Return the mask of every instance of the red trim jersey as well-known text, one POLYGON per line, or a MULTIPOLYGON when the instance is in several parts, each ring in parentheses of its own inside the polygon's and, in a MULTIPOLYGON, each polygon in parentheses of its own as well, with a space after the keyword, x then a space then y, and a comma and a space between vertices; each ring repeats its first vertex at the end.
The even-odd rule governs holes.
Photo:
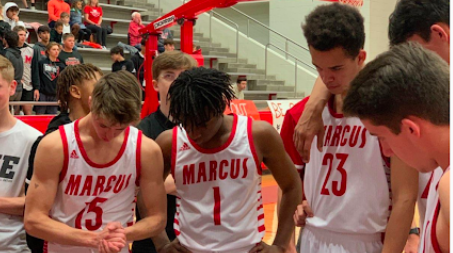
MULTIPOLYGON (((387 162, 382 155, 378 139, 370 134, 358 118, 345 117, 333 111, 333 100, 332 98, 321 114, 325 125, 325 134, 322 153, 318 151, 316 137, 312 144, 310 162, 305 165, 303 182, 305 196, 314 213, 314 217, 307 219, 307 226, 311 226, 341 233, 370 234, 380 233, 385 231, 391 207, 390 172, 387 162)), ((305 98, 286 113, 281 132, 285 148, 298 169, 302 169, 304 165, 301 158, 294 145, 293 140, 294 128, 303 111, 309 98, 305 98)))
POLYGON ((418 194, 417 205, 419 213, 419 225, 421 229, 421 233, 423 231, 423 227, 425 218, 427 204, 427 200, 431 183, 433 177, 435 173, 439 170, 438 174, 439 173, 441 173, 442 169, 440 167, 430 173, 419 173, 419 189, 418 194))
POLYGON ((421 238, 420 242, 419 253, 441 253, 441 251, 437 239, 437 235, 436 231, 437 221, 440 209, 440 203, 439 199, 438 186, 441 179, 445 172, 446 172, 450 169, 449 167, 444 171, 438 168, 433 171, 431 181, 429 187, 429 191, 427 200, 426 205, 426 211, 424 224, 421 238))
MULTIPOLYGON (((60 175, 60 179, 54 204, 50 212, 50 218, 74 228, 92 231, 101 231, 107 223, 117 221, 125 227, 133 225, 135 189, 139 182, 140 172, 140 151, 142 134, 139 130, 133 127, 126 128, 123 143, 118 154, 111 162, 104 164, 95 163, 89 158, 80 137, 78 125, 79 121, 59 127, 59 131, 62 139, 65 157, 63 170, 60 175)), ((97 252, 97 249, 64 245, 48 242, 44 242, 44 252, 85 253, 97 252)), ((120 252, 125 253, 130 251, 126 247, 120 252)))
POLYGON ((216 149, 204 149, 191 140, 183 128, 177 127, 173 128, 172 161, 172 174, 175 180, 177 191, 177 210, 174 222, 175 233, 181 244, 193 252, 228 252, 245 253, 261 241, 265 233, 264 222, 264 215, 261 192, 261 169, 252 136, 252 119, 242 116, 233 115, 234 119, 231 133, 226 143, 216 149))

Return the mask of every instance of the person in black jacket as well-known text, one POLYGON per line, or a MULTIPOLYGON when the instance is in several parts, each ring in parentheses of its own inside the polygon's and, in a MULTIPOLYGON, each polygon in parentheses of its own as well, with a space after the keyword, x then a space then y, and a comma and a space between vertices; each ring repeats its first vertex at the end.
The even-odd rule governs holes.
POLYGON ((135 70, 134 65, 131 60, 128 60, 124 58, 124 51, 122 47, 118 46, 114 47, 110 50, 110 57, 114 63, 112 65, 112 72, 114 72, 122 70, 126 70, 132 73, 133 74, 135 74, 135 70))
MULTIPOLYGON (((5 55, 6 51, 4 47, 3 39, 8 31, 11 31, 11 27, 8 23, 3 20, 0 20, 0 55, 6 56, 5 55)), ((0 7, 0 13, 2 13, 2 7, 0 7)))
MULTIPOLYGON (((46 52, 46 48, 49 43, 50 37, 50 28, 46 26, 40 26, 38 29, 38 36, 41 40, 41 42, 37 42, 33 47, 33 51, 34 51, 32 59, 31 69, 32 81, 33 89, 35 90, 39 90, 40 88, 40 80, 39 61, 43 60, 43 59, 47 58, 46 52)), ((39 93, 38 96, 35 96, 35 100, 39 100, 39 93)))
POLYGON ((134 66, 135 71, 135 75, 137 79, 142 86, 143 93, 142 94, 142 98, 144 101, 145 95, 144 90, 145 84, 146 86, 144 79, 144 70, 145 72, 144 66, 144 62, 146 51, 146 38, 143 38, 141 42, 141 51, 132 56, 130 60, 131 60, 134 66))
MULTIPOLYGON (((57 84, 57 97, 60 102, 61 111, 49 124, 45 134, 36 140, 31 149, 29 159, 29 167, 27 173, 27 182, 30 182, 34 169, 33 164, 38 145, 42 138, 46 135, 56 130, 61 126, 72 122, 87 115, 90 111, 88 104, 88 98, 90 97, 96 83, 103 75, 102 71, 97 67, 91 64, 81 64, 77 65, 69 66, 60 74, 57 84)), ((31 236, 27 234, 27 244, 33 253, 43 253, 43 240, 31 236)), ((25 185, 25 191, 29 190, 27 183, 25 185)))
MULTIPOLYGON (((60 62, 57 57, 58 57, 60 50, 59 44, 55 42, 50 42, 46 49, 46 56, 48 57, 38 62, 40 75, 39 81, 40 91, 39 101, 53 102, 57 102, 56 95, 56 84, 59 76, 61 72, 65 67, 64 63, 60 62)), ((59 106, 36 106, 35 109, 37 115, 44 114, 56 114, 59 106)))
MULTIPOLYGON (((16 91, 14 95, 10 97, 10 101, 21 101, 23 86, 22 82, 23 72, 24 68, 20 49, 18 47, 18 43, 19 37, 17 33, 12 31, 8 31, 5 35, 6 47, 5 57, 11 62, 14 67, 14 80, 17 82, 16 91)), ((16 116, 20 111, 20 105, 15 105, 14 109, 16 116)))

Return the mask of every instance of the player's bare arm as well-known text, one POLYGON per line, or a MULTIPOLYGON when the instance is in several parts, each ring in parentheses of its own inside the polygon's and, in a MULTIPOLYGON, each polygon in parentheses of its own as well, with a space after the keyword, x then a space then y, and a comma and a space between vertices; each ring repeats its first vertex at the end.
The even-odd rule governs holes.
POLYGON ((259 160, 264 162, 268 169, 269 168, 282 191, 280 210, 278 217, 278 227, 276 236, 273 245, 277 246, 282 249, 285 249, 289 243, 295 227, 293 219, 293 215, 297 206, 302 200, 302 191, 300 178, 294 167, 293 163, 283 147, 283 143, 280 137, 273 127, 266 122, 260 121, 253 121, 253 128, 252 126, 253 137, 259 160))
POLYGON ((163 179, 163 160, 161 150, 157 144, 152 140, 144 136, 142 137, 141 156, 141 164, 140 191, 139 200, 137 204, 141 215, 142 215, 142 219, 132 226, 125 229, 126 231, 126 237, 128 241, 142 240, 156 235, 165 229, 166 221, 166 196, 163 179))
POLYGON ((436 227, 437 231, 437 238, 442 253, 450 252, 449 250, 450 240, 449 242, 450 236, 450 171, 447 171, 442 177, 439 183, 438 191, 439 193, 440 209, 438 218, 438 222, 436 227))
POLYGON ((413 214, 414 212, 418 191, 418 179, 419 173, 414 169, 407 165, 397 157, 391 157, 391 167, 390 171, 391 175, 392 203, 392 209, 389 221, 386 230, 386 234, 382 252, 385 253, 398 252, 402 252, 405 246, 409 233, 413 216, 408 214, 413 214))
POLYGON ((294 141, 296 149, 299 151, 305 163, 309 163, 310 155, 311 145, 315 136, 319 137, 318 138, 317 146, 320 151, 322 150, 324 137, 324 124, 322 118, 322 112, 328 101, 331 95, 331 94, 319 76, 315 82, 310 98, 306 105, 303 113, 296 125, 294 132, 294 141))
POLYGON ((59 131, 55 131, 44 138, 39 144, 35 158, 34 169, 34 174, 30 183, 27 195, 24 222, 26 231, 31 235, 42 239, 48 241, 66 245, 81 246, 94 248, 98 248, 105 234, 93 232, 77 229, 56 221, 49 217, 49 212, 53 206, 59 182, 59 178, 64 162, 63 144, 59 135, 59 131))
POLYGON ((12 215, 23 216, 24 212, 25 196, 25 181, 24 183, 21 190, 20 197, 13 197, 9 198, 7 197, 0 197, 0 213, 2 213, 12 215))

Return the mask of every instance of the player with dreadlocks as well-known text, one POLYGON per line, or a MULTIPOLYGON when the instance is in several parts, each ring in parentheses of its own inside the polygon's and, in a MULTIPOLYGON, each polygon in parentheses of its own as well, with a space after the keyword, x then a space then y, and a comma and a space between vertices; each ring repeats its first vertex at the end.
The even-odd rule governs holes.
POLYGON ((301 185, 290 159, 284 150, 282 142, 277 132, 266 122, 256 121, 244 116, 222 114, 234 97, 229 76, 224 73, 214 69, 195 68, 181 73, 171 86, 168 93, 170 103, 169 116, 173 122, 181 125, 161 134, 156 141, 163 149, 165 176, 171 171, 176 183, 178 199, 174 227, 177 238, 171 243, 164 232, 152 239, 159 252, 235 252, 239 253, 254 252, 284 252, 292 234, 294 225, 292 218, 296 205, 301 199, 301 185), (265 231, 264 224, 264 213, 261 194, 261 162, 265 163, 272 173, 283 192, 281 210, 278 223, 279 227, 272 247, 262 242, 265 231))

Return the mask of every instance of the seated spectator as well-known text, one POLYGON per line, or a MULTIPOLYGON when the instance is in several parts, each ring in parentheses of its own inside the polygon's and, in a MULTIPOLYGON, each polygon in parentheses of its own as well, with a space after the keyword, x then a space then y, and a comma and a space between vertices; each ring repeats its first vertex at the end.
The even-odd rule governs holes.
POLYGON ((204 58, 202 54, 202 50, 200 46, 193 44, 193 51, 192 56, 197 62, 199 67, 204 65, 204 58))
POLYGON ((164 45, 164 41, 167 39, 173 39, 173 35, 170 29, 166 28, 165 28, 160 35, 159 39, 158 40, 158 51, 159 53, 163 53, 165 50, 164 45))
POLYGON ((61 21, 57 21, 55 24, 54 28, 51 30, 50 35, 50 40, 51 42, 55 42, 59 44, 61 44, 62 40, 63 30, 63 24, 61 21))
MULTIPOLYGON (((144 74, 145 70, 144 66, 144 62, 146 51, 146 38, 143 38, 141 42, 141 50, 131 57, 131 60, 134 66, 135 72, 137 79, 142 86, 143 90, 144 89, 146 85, 146 81, 144 79, 144 74)), ((142 97, 144 100, 145 96, 144 91, 143 92, 142 97)))
MULTIPOLYGON (((18 46, 19 37, 17 33, 12 31, 8 31, 5 35, 6 49, 5 57, 13 64, 14 70, 14 79, 17 83, 16 90, 15 94, 10 97, 10 101, 21 101, 23 85, 22 86, 23 67, 23 63, 20 50, 18 46)), ((14 111, 17 116, 20 112, 20 106, 14 106, 14 111)))
POLYGON ((25 23, 19 20, 19 12, 20 12, 19 8, 17 4, 13 2, 7 2, 4 7, 3 10, 3 15, 4 21, 8 23, 11 27, 12 30, 17 25, 21 26, 26 27, 25 23))
POLYGON ((96 39, 97 43, 101 45, 105 50, 106 48, 106 43, 107 29, 102 27, 102 19, 103 13, 102 9, 103 8, 98 5, 98 0, 88 0, 88 4, 86 5, 84 9, 85 25, 92 33, 96 33, 96 39))
MULTIPOLYGON (((34 101, 34 88, 31 81, 31 65, 33 57, 34 52, 32 47, 31 47, 25 43, 26 37, 26 29, 21 26, 17 26, 12 30, 18 34, 19 41, 18 42, 18 48, 20 49, 23 63, 23 74, 21 82, 22 82, 23 86, 21 101, 29 102, 34 101)), ((32 115, 32 105, 22 105, 23 111, 25 115, 32 115)), ((36 89, 37 93, 39 91, 36 89)))
POLYGON ((164 52, 173 51, 174 51, 175 47, 175 44, 173 40, 171 39, 167 39, 165 40, 164 41, 164 52))
POLYGON ((242 92, 246 89, 247 83, 247 78, 244 76, 239 76, 237 79, 236 85, 234 86, 233 87, 234 93, 237 99, 244 99, 244 92, 242 92))
POLYGON ((70 24, 74 30, 75 29, 79 28, 76 34, 72 33, 76 36, 77 33, 77 43, 80 43, 86 40, 86 41, 90 41, 91 31, 88 30, 85 25, 82 21, 83 17, 82 16, 82 0, 75 0, 72 5, 72 7, 70 15, 70 24))
POLYGON ((71 33, 71 27, 69 23, 70 21, 70 17, 69 13, 63 12, 60 16, 60 20, 63 24, 63 27, 62 34, 71 33))
POLYGON ((132 15, 132 20, 129 25, 128 33, 129 39, 129 44, 132 46, 136 46, 134 47, 140 46, 140 44, 142 37, 139 31, 141 29, 145 27, 142 23, 141 14, 137 12, 133 12, 132 15))
POLYGON ((120 71, 121 70, 126 70, 132 73, 136 73, 135 72, 134 64, 130 60, 126 60, 124 57, 124 52, 122 47, 118 46, 116 46, 110 50, 110 56, 113 62, 112 67, 112 72, 120 71))
POLYGON ((56 22, 60 19, 61 13, 66 12, 66 13, 70 13, 70 8, 69 4, 68 4, 62 0, 50 0, 47 5, 48 15, 49 15, 48 24, 50 28, 54 28, 56 22))
POLYGON ((31 0, 31 8, 29 5, 28 7, 27 0, 22 0, 23 4, 24 2, 24 7, 27 9, 36 10, 35 5, 35 0, 31 0))
POLYGON ((73 34, 71 33, 67 33, 63 35, 63 47, 58 57, 59 61, 65 64, 65 66, 73 65, 77 65, 83 63, 84 63, 83 58, 80 54, 79 52, 73 50, 75 42, 75 39, 73 34))
MULTIPOLYGON (((60 47, 58 43, 54 42, 50 42, 46 48, 46 53, 47 57, 39 62, 39 83, 40 91, 39 101, 52 102, 56 102, 56 85, 59 75, 63 70, 65 66, 58 60, 58 56, 60 51, 60 47)), ((59 106, 35 106, 35 111, 37 115, 48 114, 56 114, 59 106)))

